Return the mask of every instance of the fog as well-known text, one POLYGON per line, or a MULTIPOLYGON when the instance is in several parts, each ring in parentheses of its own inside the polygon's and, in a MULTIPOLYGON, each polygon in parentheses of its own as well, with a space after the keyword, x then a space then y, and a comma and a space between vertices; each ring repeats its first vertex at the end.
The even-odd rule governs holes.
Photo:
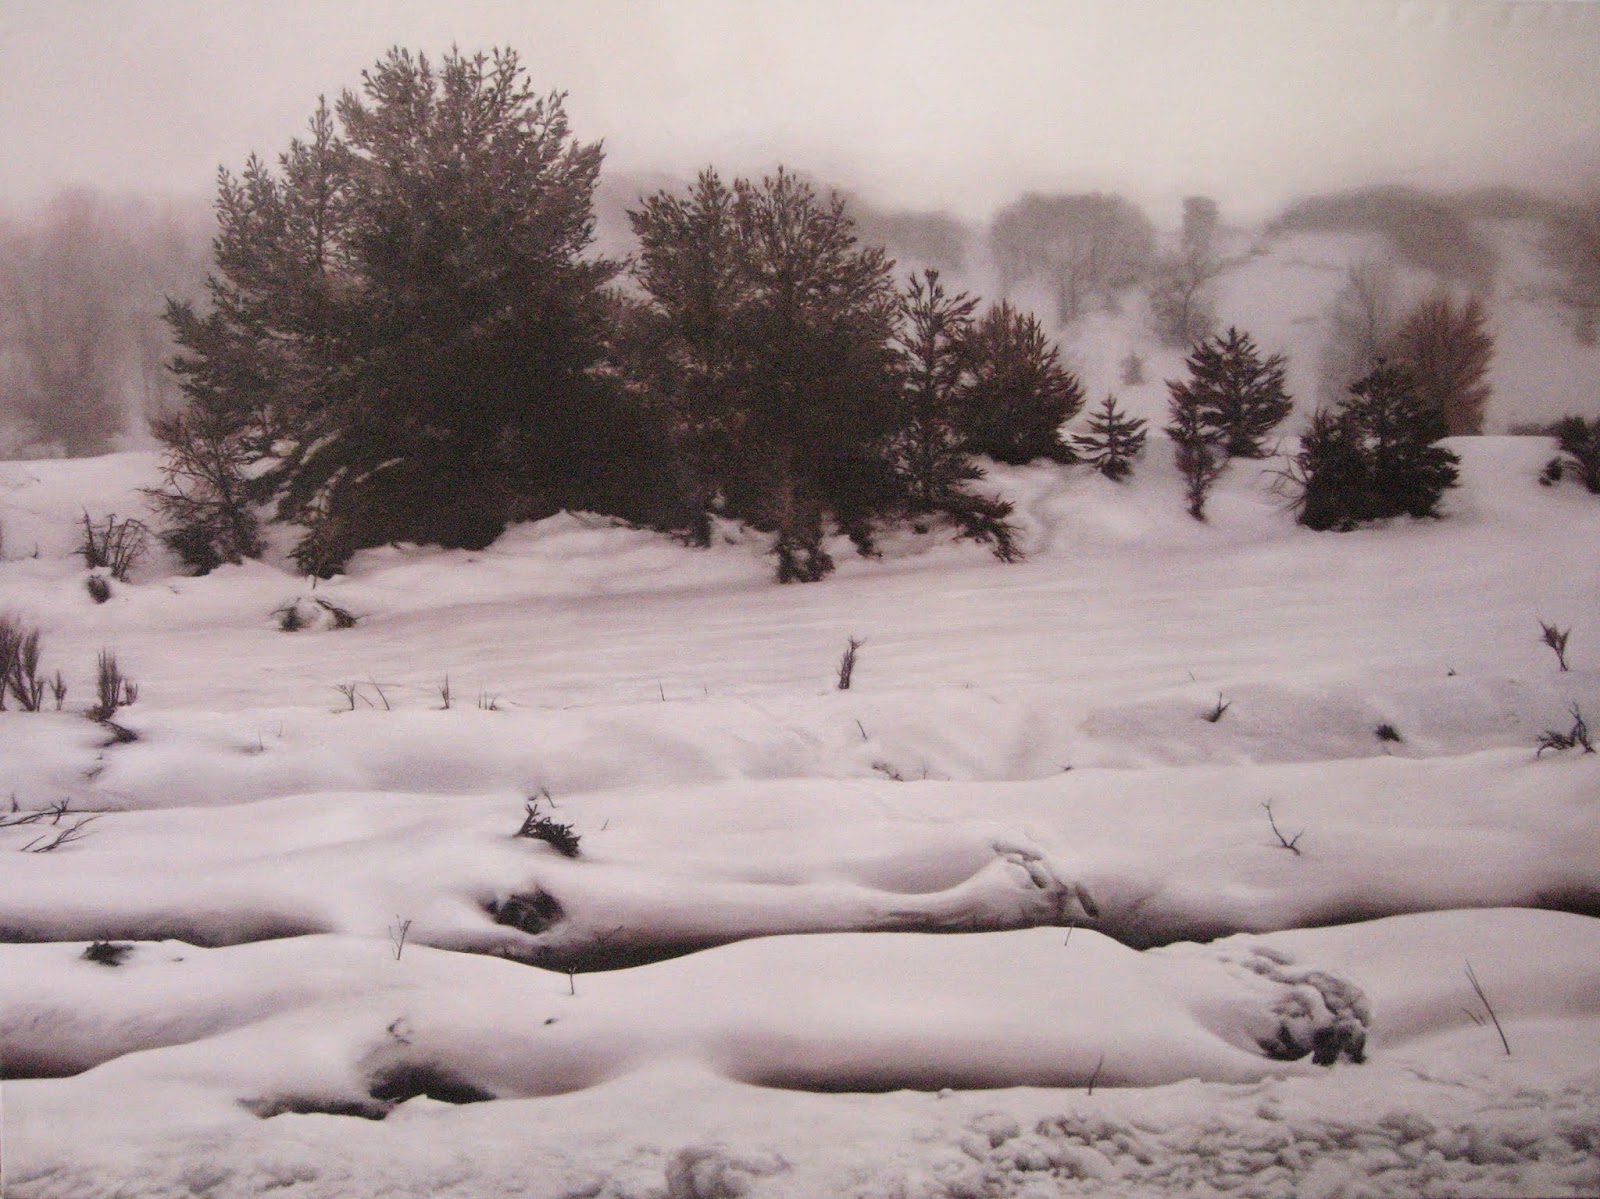
POLYGON ((1023 192, 1115 189, 1174 219, 1181 195, 1213 194, 1234 217, 1264 217, 1295 196, 1380 181, 1452 188, 1505 182, 1567 192, 1600 183, 1600 5, 1317 3, 1082 0, 867 0, 673 0, 669 3, 388 0, 210 0, 63 0, 48 4, 6 0, 0 17, 0 200, 30 204, 69 183, 147 194, 209 195, 218 165, 237 169, 251 151, 274 155, 300 130, 318 95, 350 87, 390 44, 428 51, 508 45, 520 52, 536 87, 566 90, 575 134, 605 141, 612 170, 687 174, 713 161, 727 173, 758 171, 782 162, 843 185, 886 209, 939 210, 980 222, 1023 192))

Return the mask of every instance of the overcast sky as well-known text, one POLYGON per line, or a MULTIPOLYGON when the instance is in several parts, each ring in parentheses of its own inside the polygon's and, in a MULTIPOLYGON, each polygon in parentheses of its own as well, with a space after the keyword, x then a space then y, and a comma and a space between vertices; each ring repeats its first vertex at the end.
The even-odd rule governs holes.
POLYGON ((0 0, 0 197, 27 203, 68 182, 155 194, 210 195, 217 166, 239 167, 252 150, 275 156, 301 128, 320 93, 337 94, 393 44, 426 51, 515 47, 539 90, 564 89, 575 133, 605 142, 612 168, 752 171, 780 162, 861 189, 881 203, 981 217, 1024 190, 1122 188, 1150 201, 1204 191, 1239 213, 1260 213, 1290 196, 1378 180, 1459 185, 1503 181, 1566 188, 1600 186, 1600 3, 1387 3, 1365 0, 233 0, 0 0))

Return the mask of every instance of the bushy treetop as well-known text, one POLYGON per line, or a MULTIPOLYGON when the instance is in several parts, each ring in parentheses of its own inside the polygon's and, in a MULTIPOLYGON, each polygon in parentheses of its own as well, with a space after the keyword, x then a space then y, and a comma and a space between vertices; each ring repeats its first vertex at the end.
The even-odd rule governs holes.
POLYGON ((306 130, 271 167, 253 155, 239 176, 220 171, 217 204, 219 228, 209 314, 174 304, 168 317, 182 351, 176 365, 192 404, 233 412, 239 433, 270 459, 262 482, 277 500, 278 516, 309 528, 298 555, 314 574, 336 569, 354 549, 399 537, 472 547, 493 539, 507 521, 571 506, 638 506, 620 465, 641 449, 616 416, 623 399, 596 368, 604 348, 608 307, 604 291, 618 264, 585 256, 593 235, 591 200, 601 161, 601 146, 572 138, 560 93, 535 94, 513 51, 429 58, 395 48, 362 76, 362 88, 318 105, 306 130))
POLYGON ((1193 400, 1199 420, 1219 433, 1223 452, 1230 457, 1260 458, 1266 455, 1264 440, 1293 408, 1285 386, 1286 364, 1281 353, 1263 358, 1250 335, 1231 326, 1226 332, 1196 345, 1188 358, 1189 378, 1183 381, 1167 381, 1173 399, 1193 400))

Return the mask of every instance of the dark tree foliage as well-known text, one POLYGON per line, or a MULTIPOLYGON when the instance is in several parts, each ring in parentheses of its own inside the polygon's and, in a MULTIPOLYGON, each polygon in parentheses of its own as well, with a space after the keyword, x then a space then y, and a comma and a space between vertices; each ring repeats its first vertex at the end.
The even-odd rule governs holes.
POLYGON ((1459 457, 1433 443, 1438 414, 1420 397, 1409 371, 1401 364, 1380 362, 1371 373, 1351 387, 1351 397, 1336 411, 1318 410, 1286 476, 1295 490, 1299 522, 1317 530, 1348 531, 1363 522, 1404 515, 1416 518, 1436 516, 1444 492, 1457 484, 1459 457))
POLYGON ((1586 422, 1581 416, 1570 415, 1557 422, 1551 431, 1557 440, 1560 453, 1548 463, 1540 479, 1546 486, 1559 482, 1567 471, 1571 470, 1591 493, 1600 494, 1600 416, 1586 422))
POLYGON ((713 171, 705 171, 686 196, 657 193, 628 214, 641 247, 634 273, 649 297, 644 370, 648 389, 659 396, 691 464, 695 494, 702 503, 719 496, 725 512, 776 532, 780 581, 813 581, 833 569, 822 543, 827 517, 834 517, 864 549, 870 545, 869 519, 895 502, 898 484, 879 447, 897 425, 900 388, 894 344, 898 301, 884 252, 859 246, 842 200, 821 201, 809 186, 783 170, 757 184, 740 178, 730 190, 713 171))
POLYGON ((889 438, 890 459, 905 488, 907 505, 915 513, 934 512, 941 495, 982 474, 969 460, 965 439, 957 426, 959 402, 969 384, 968 347, 977 300, 963 293, 950 297, 935 270, 911 277, 899 300, 900 329, 895 340, 901 357, 904 409, 899 429, 889 438))
POLYGON ((1282 354, 1263 359, 1250 336, 1231 326, 1226 332, 1197 345, 1187 360, 1190 376, 1186 382, 1167 381, 1173 399, 1193 404, 1200 422, 1218 432, 1221 451, 1228 457, 1260 458, 1265 456, 1264 440, 1292 410, 1292 401, 1285 390, 1285 363, 1282 354))
POLYGON ((335 572, 357 548, 402 539, 471 547, 487 544, 512 520, 543 516, 565 507, 597 508, 640 519, 661 518, 660 452, 652 452, 625 392, 601 366, 613 262, 584 257, 592 238, 591 199, 601 161, 600 146, 572 140, 560 95, 536 96, 512 51, 467 57, 452 51, 439 63, 396 49, 363 75, 362 88, 316 110, 305 139, 294 140, 273 169, 253 156, 240 176, 221 173, 217 203, 219 231, 208 315, 175 304, 168 317, 182 351, 177 367, 193 408, 221 412, 268 456, 259 475, 281 518, 307 526, 295 557, 312 574, 335 572))
POLYGON ((1131 474, 1133 461, 1142 451, 1147 435, 1145 420, 1130 417, 1118 409, 1116 397, 1108 394, 1105 400, 1089 417, 1089 433, 1073 436, 1073 443, 1081 459, 1096 468, 1109 479, 1122 480, 1131 474))
POLYGON ((1004 302, 990 309, 974 327, 969 338, 969 360, 972 376, 958 415, 970 452, 987 455, 1003 463, 1022 464, 1041 458, 1062 462, 1075 461, 1074 453, 1061 437, 1061 426, 1081 411, 1085 397, 1078 378, 1060 364, 1057 348, 1050 342, 1036 318, 1004 302))
POLYGON ((1363 435, 1357 423, 1332 409, 1320 408, 1315 411, 1306 432, 1302 435, 1300 448, 1286 475, 1298 492, 1295 498, 1298 522, 1317 531, 1355 529, 1369 505, 1370 471, 1363 435))
POLYGON ((1009 503, 966 491, 964 484, 983 478, 984 472, 972 462, 967 440, 958 426, 961 405, 971 384, 970 357, 972 314, 979 301, 962 293, 951 297, 945 290, 936 270, 911 277, 899 300, 900 327, 895 340, 900 358, 903 409, 898 428, 887 441, 888 458, 903 489, 905 507, 911 515, 942 513, 954 518, 965 536, 994 543, 996 555, 1009 562, 1020 556, 1014 544, 1015 530, 1004 520, 1013 510, 1009 503))
POLYGON ((198 405, 152 421, 152 431, 165 447, 162 463, 163 486, 145 491, 163 522, 162 541, 194 572, 202 575, 224 564, 238 564, 246 558, 259 556, 263 548, 256 508, 257 493, 246 472, 258 455, 240 424, 220 409, 198 405))
POLYGON ((1458 305, 1448 293, 1441 291, 1421 301, 1404 319, 1393 340, 1394 356, 1410 370, 1422 403, 1439 416, 1435 431, 1437 437, 1481 434, 1491 388, 1486 380, 1495 345, 1487 327, 1487 312, 1476 295, 1458 305))
POLYGON ((1210 492, 1227 465, 1228 457, 1219 432, 1206 418, 1201 399, 1197 393, 1169 384, 1169 422, 1166 431, 1174 446, 1174 461, 1184 481, 1186 509, 1195 520, 1205 521, 1205 505, 1210 492))

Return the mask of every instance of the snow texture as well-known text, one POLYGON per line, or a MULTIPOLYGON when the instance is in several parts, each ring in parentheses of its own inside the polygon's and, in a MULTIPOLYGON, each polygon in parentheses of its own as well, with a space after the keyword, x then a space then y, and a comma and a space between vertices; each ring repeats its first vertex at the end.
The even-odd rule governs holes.
MULTIPOLYGON (((402 545, 359 554, 346 575, 310 587, 277 557, 186 579, 157 551, 96 605, 73 552, 81 513, 139 515, 152 456, 0 464, 0 610, 43 632, 45 668, 70 684, 63 711, 0 713, 0 1167, 7 1199, 195 1196, 720 1199, 1132 1196, 1583 1195, 1600 1188, 1600 754, 1536 751, 1540 734, 1600 710, 1600 506, 1577 486, 1538 487, 1548 439, 1495 437, 1454 441, 1464 474, 1442 520, 1319 535, 1297 528, 1270 487, 1275 462, 1234 464, 1196 524, 1158 437, 1122 485, 1080 467, 992 468, 985 484, 1015 500, 1027 561, 1006 567, 945 531, 889 533, 870 562, 837 545, 838 574, 812 587, 774 587, 764 538, 727 524, 706 551, 581 513, 514 528, 481 553, 402 545), (102 647, 140 687, 113 729, 84 718, 102 647), (519 831, 532 801, 578 838, 576 855, 519 831), (1540 640, 1539 621, 1573 629, 1566 672, 1540 640), (862 641, 851 690, 833 683, 848 638, 862 641)), ((1227 276, 1223 307, 1305 371, 1351 244, 1287 238, 1227 276)), ((1133 347, 1148 355, 1152 384, 1122 394, 1134 415, 1155 415, 1165 361, 1126 318, 1097 315, 1074 351, 1092 386, 1133 347)), ((1510 302, 1495 419, 1510 420, 1548 316, 1510 302)), ((1545 382, 1553 395, 1594 362, 1569 341, 1545 382)))

